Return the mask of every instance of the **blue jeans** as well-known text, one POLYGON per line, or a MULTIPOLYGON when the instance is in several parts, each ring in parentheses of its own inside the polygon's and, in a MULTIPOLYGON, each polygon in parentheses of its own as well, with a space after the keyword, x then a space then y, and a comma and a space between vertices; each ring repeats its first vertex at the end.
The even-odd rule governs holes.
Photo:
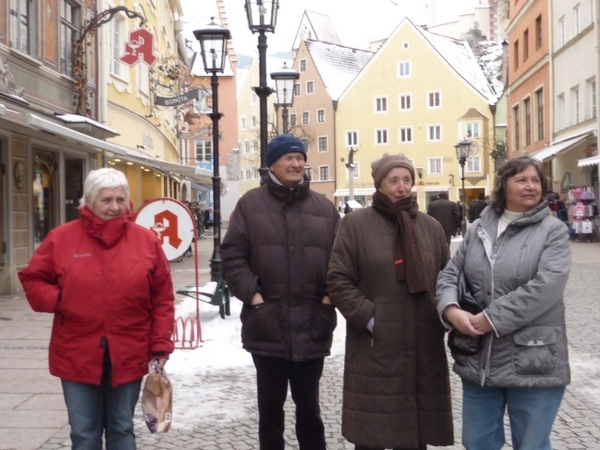
POLYGON ((106 450, 136 450, 133 419, 135 407, 139 397, 142 379, 114 387, 110 385, 111 380, 110 365, 105 367, 105 371, 101 385, 97 385, 61 380, 71 431, 72 450, 102 450, 102 439, 104 430, 106 434, 106 450))
POLYGON ((510 423, 513 448, 517 450, 551 450, 550 435, 552 427, 565 391, 565 387, 549 388, 499 388, 479 385, 471 382, 463 381, 463 420, 462 443, 467 450, 501 450, 505 442, 504 429, 504 414, 507 409, 510 423))

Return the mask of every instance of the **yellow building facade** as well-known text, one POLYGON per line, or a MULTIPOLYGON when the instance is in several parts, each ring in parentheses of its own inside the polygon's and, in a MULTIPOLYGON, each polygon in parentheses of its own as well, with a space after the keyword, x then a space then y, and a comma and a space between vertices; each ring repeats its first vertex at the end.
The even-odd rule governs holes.
POLYGON ((347 199, 351 190, 356 199, 369 205, 374 190, 370 164, 385 153, 403 153, 412 160, 417 170, 414 192, 422 211, 437 196, 438 191, 448 191, 452 201, 459 201, 463 193, 461 180, 462 174, 456 154, 455 145, 466 138, 472 143, 470 155, 465 165, 465 201, 467 208, 473 198, 490 193, 492 184, 493 166, 489 153, 493 145, 494 133, 493 107, 496 97, 466 42, 430 33, 405 18, 379 49, 341 96, 337 105, 336 118, 337 163, 336 168, 336 199, 347 199), (353 183, 349 182, 349 171, 343 161, 351 149, 355 150, 353 183))

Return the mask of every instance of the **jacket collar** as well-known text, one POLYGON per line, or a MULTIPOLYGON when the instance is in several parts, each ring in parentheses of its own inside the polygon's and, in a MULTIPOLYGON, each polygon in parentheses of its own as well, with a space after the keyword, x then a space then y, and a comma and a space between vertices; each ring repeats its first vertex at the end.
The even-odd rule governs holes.
POLYGON ((269 175, 266 179, 266 185, 269 193, 278 199, 287 202, 292 202, 298 200, 305 200, 309 195, 310 189, 308 177, 305 174, 302 182, 293 188, 288 188, 282 185, 270 171, 269 175))
POLYGON ((115 246, 126 232, 127 226, 131 219, 131 212, 127 211, 123 216, 106 221, 98 217, 86 206, 81 209, 81 220, 84 226, 86 233, 91 237, 100 240, 106 247, 111 248, 115 246))
MULTIPOLYGON (((547 201, 543 201, 534 208, 524 213, 521 217, 510 224, 510 226, 525 227, 539 222, 551 213, 547 201)), ((481 214, 480 226, 487 228, 492 224, 496 226, 501 215, 491 207, 487 207, 481 214)))

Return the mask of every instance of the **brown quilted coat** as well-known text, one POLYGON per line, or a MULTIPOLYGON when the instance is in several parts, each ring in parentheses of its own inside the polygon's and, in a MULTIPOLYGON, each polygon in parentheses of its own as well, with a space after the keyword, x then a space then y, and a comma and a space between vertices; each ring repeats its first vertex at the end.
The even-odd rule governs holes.
POLYGON ((395 234, 395 223, 369 207, 345 216, 341 223, 333 248, 327 279, 328 291, 334 303, 346 319, 347 327, 343 398, 342 432, 345 438, 357 445, 373 448, 418 448, 419 443, 444 447, 454 443, 448 366, 444 343, 444 329, 437 315, 435 300, 435 286, 438 273, 449 260, 449 251, 441 225, 434 219, 421 212, 413 219, 425 262, 431 292, 415 295, 409 294, 406 283, 396 281, 392 248, 395 234), (375 317, 373 335, 365 328, 371 317, 375 317))

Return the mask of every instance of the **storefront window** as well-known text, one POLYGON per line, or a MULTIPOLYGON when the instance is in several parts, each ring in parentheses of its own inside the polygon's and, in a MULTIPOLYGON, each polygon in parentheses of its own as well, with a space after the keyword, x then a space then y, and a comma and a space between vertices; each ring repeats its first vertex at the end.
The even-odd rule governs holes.
POLYGON ((58 225, 58 214, 56 176, 57 176, 57 155, 51 152, 40 150, 34 150, 34 157, 33 184, 33 203, 34 247, 37 248, 50 230, 58 225))

